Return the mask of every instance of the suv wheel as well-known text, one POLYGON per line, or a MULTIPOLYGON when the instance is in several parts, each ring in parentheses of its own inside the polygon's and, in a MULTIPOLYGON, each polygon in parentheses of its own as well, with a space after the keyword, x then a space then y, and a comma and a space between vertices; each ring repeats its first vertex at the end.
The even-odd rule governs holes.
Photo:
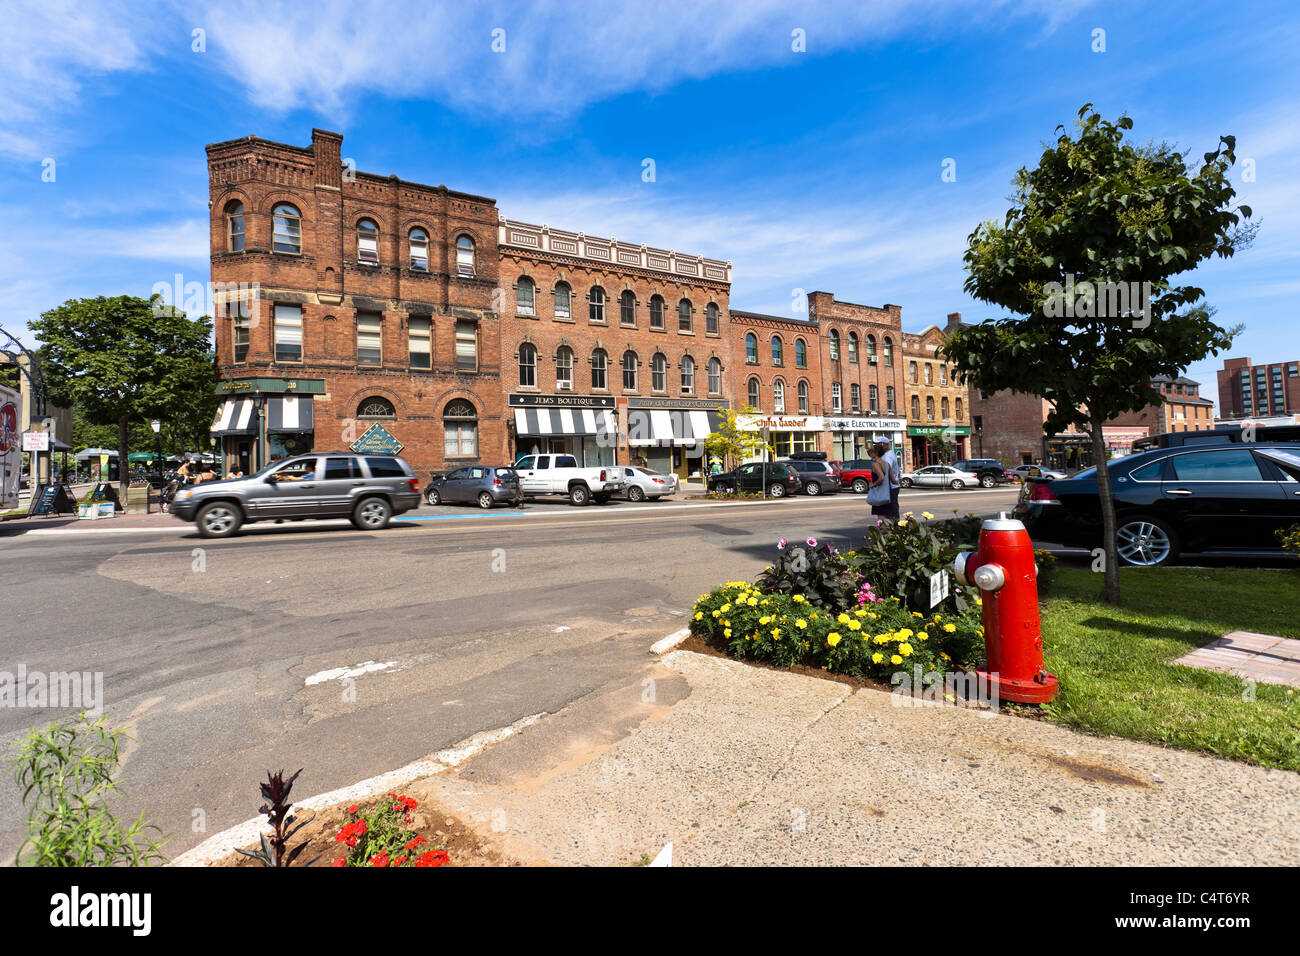
POLYGON ((820 494, 822 489, 819 482, 814 481, 810 481, 806 483, 805 488, 806 493, 810 496, 816 496, 820 494))
POLYGON ((993 488, 996 484, 995 476, 986 474, 980 478, 980 486, 984 488, 993 488))
POLYGON ((787 492, 786 486, 781 483, 773 483, 769 488, 769 495, 773 498, 783 498, 787 492))
POLYGON ((861 494, 866 494, 869 490, 869 483, 863 478, 855 478, 852 483, 852 489, 854 493, 861 494))
POLYGON ((207 538, 221 538, 235 535, 242 523, 242 514, 236 506, 226 502, 214 502, 202 507, 197 514, 195 522, 201 536, 207 538))
POLYGON ((1120 559, 1127 564, 1146 567, 1168 565, 1176 559, 1179 553, 1177 536, 1168 525, 1156 519, 1144 517, 1125 519, 1116 530, 1117 547, 1120 559))
POLYGON ((569 489, 569 496, 571 504, 575 506, 584 506, 588 504, 590 499, 590 494, 589 489, 584 485, 580 484, 576 484, 569 489))
POLYGON ((491 493, 484 491, 478 497, 478 503, 480 507, 485 510, 489 510, 494 506, 495 501, 491 493))
POLYGON ((364 499, 357 504, 353 512, 352 521, 357 528, 364 530, 379 530, 387 527, 392 512, 390 507, 384 499, 376 497, 370 497, 364 499))
POLYGON ((436 487, 430 487, 426 490, 425 497, 426 502, 431 506, 437 506, 441 505, 442 501, 440 493, 436 487))

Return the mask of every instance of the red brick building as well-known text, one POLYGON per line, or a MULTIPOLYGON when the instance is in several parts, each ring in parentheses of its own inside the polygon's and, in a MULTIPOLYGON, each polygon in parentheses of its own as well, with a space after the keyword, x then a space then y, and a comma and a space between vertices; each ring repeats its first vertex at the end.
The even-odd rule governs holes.
POLYGON ((967 417, 969 401, 967 388, 958 381, 949 362, 937 355, 945 333, 935 324, 918 333, 903 333, 903 373, 910 457, 914 467, 939 463, 943 449, 940 440, 952 446, 953 461, 970 457, 970 424, 967 417))
POLYGON ((340 449, 360 441, 358 449, 398 448, 420 474, 505 450, 498 320, 492 297, 498 283, 497 212, 493 199, 346 169, 341 160, 341 135, 314 129, 310 147, 297 147, 250 137, 208 146, 212 279, 215 287, 218 390, 226 399, 213 431, 229 464, 247 472, 272 459, 304 451, 340 449))
POLYGON ((1138 411, 1116 416, 1107 424, 1145 427, 1148 435, 1186 431, 1206 431, 1215 428, 1214 404, 1212 400, 1199 396, 1199 383, 1184 376, 1173 378, 1166 376, 1159 376, 1151 381, 1151 387, 1159 391, 1163 400, 1157 404, 1149 405, 1138 411))
POLYGON ((1224 419, 1246 419, 1300 414, 1300 361, 1294 360, 1253 365, 1250 358, 1232 358, 1224 360, 1223 367, 1216 373, 1219 401, 1219 418, 1224 419))

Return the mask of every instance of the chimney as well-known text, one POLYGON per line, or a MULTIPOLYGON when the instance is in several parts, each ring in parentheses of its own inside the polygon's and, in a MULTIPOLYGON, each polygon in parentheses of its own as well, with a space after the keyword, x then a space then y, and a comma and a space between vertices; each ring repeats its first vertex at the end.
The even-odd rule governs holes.
POLYGON ((315 162, 316 184, 341 189, 341 175, 342 167, 341 152, 342 134, 314 128, 312 132, 312 149, 315 162))
POLYGON ((945 331, 948 331, 962 324, 962 314, 959 312, 954 312, 947 315, 947 322, 945 327, 945 331))

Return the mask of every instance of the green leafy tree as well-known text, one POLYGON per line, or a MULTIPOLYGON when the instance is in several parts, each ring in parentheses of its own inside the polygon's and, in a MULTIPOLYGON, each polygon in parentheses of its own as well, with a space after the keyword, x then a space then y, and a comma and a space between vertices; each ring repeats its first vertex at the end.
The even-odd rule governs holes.
POLYGON ((738 427, 737 420, 739 416, 757 414, 756 410, 747 406, 737 409, 720 409, 722 420, 717 428, 704 441, 704 451, 707 456, 722 459, 724 470, 730 470, 744 461, 758 456, 765 452, 775 454, 774 449, 763 440, 761 432, 743 430, 738 427))
MULTIPOLYGON (((41 340, 42 369, 53 404, 77 408, 88 426, 115 426, 122 484, 127 483, 127 458, 132 441, 132 423, 146 423, 155 417, 169 424, 175 437, 198 440, 197 428, 205 432, 215 414, 214 357, 211 343, 212 323, 207 316, 189 319, 183 311, 163 304, 160 295, 149 300, 127 296, 71 300, 30 322, 31 331, 41 340)), ((153 451, 152 431, 139 450, 153 451)))
POLYGON ((1156 375, 1178 376, 1192 362, 1228 348, 1236 331, 1219 327, 1200 287, 1172 284, 1171 279, 1213 256, 1227 258, 1250 243, 1257 228, 1244 223, 1252 210, 1231 205, 1236 194, 1228 175, 1235 158, 1235 137, 1224 135, 1198 166, 1187 163, 1187 154, 1164 144, 1134 145, 1123 140, 1133 120, 1106 121, 1087 104, 1080 111, 1073 135, 1058 125, 1056 142, 1046 146, 1036 168, 1017 171, 1011 207, 1002 222, 985 221, 972 232, 964 259, 968 276, 963 288, 975 298, 1005 309, 1011 316, 954 330, 941 349, 971 386, 987 392, 1006 390, 1043 397, 1052 407, 1043 428, 1050 435, 1073 425, 1090 436, 1097 468, 1106 557, 1102 598, 1116 604, 1120 597, 1114 502, 1110 487, 1102 428, 1108 419, 1162 400, 1149 384, 1156 375))

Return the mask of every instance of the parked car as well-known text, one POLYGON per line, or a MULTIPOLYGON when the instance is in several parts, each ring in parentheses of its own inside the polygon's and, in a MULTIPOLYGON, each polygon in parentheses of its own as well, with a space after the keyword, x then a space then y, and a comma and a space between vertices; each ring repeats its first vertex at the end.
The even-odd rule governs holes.
POLYGON ((803 482, 799 471, 787 462, 753 462, 742 465, 731 471, 709 476, 707 487, 710 492, 734 493, 738 492, 761 493, 765 490, 770 497, 779 498, 801 491, 803 482))
POLYGON ((585 506, 593 500, 600 504, 606 503, 612 496, 623 493, 626 484, 619 467, 611 466, 580 467, 572 454, 540 454, 520 457, 513 467, 518 476, 521 490, 525 497, 544 495, 567 495, 572 505, 585 506))
POLYGON ((1178 446, 1198 444, 1221 444, 1225 442, 1300 442, 1300 425, 1257 425, 1247 428, 1248 422, 1240 422, 1230 425, 1224 425, 1205 431, 1187 431, 1165 432, 1150 436, 1135 439, 1132 444, 1133 453, 1178 446))
POLYGON ((1065 473, 1039 465, 1029 464, 1023 464, 1007 469, 1004 474, 1010 479, 1023 481, 1027 478, 1057 479, 1066 477, 1065 473))
POLYGON ((995 487, 998 483, 1008 480, 1005 469, 1001 462, 996 459, 984 458, 976 458, 957 461, 953 465, 956 469, 977 475, 979 486, 986 488, 995 487))
POLYGON ((454 470, 446 475, 433 475, 423 495, 427 503, 434 506, 446 503, 475 502, 483 509, 487 510, 502 502, 518 505, 522 503, 522 494, 518 478, 513 468, 494 466, 469 466, 454 470))
MULTIPOLYGON (((1143 566, 1167 565, 1182 553, 1224 550, 1272 551, 1281 547, 1275 532, 1300 521, 1300 442, 1249 444, 1222 442, 1217 445, 1200 444, 1163 448, 1124 457, 1107 463, 1116 512, 1118 556, 1127 564, 1143 566)), ((1068 479, 1027 479, 1012 515, 1022 521, 1033 538, 1046 542, 1091 549, 1102 546, 1100 499, 1095 468, 1089 468, 1068 479)))
POLYGON ((626 484, 625 495, 629 501, 638 502, 653 498, 657 499, 678 493, 680 486, 679 477, 673 473, 662 474, 641 466, 619 466, 626 484))
POLYGON ((960 470, 952 466, 942 465, 926 466, 900 475, 900 485, 905 488, 914 486, 923 487, 946 487, 956 490, 979 484, 979 477, 975 473, 960 470))
POLYGON ((840 476, 842 487, 850 488, 854 493, 863 494, 867 493, 870 489, 872 474, 872 459, 856 459, 840 462, 840 476))
POLYGON ((811 496, 838 492, 842 486, 838 465, 824 459, 798 458, 793 457, 784 461, 791 465, 798 471, 803 483, 803 492, 811 496))
POLYGON ((171 513, 183 521, 194 521, 202 537, 216 538, 234 535, 243 524, 264 520, 347 517, 362 530, 378 530, 387 526, 391 517, 418 507, 420 500, 418 482, 406 460, 392 455, 362 455, 343 452, 309 454, 274 463, 247 478, 207 482, 182 488, 170 504, 171 513))

